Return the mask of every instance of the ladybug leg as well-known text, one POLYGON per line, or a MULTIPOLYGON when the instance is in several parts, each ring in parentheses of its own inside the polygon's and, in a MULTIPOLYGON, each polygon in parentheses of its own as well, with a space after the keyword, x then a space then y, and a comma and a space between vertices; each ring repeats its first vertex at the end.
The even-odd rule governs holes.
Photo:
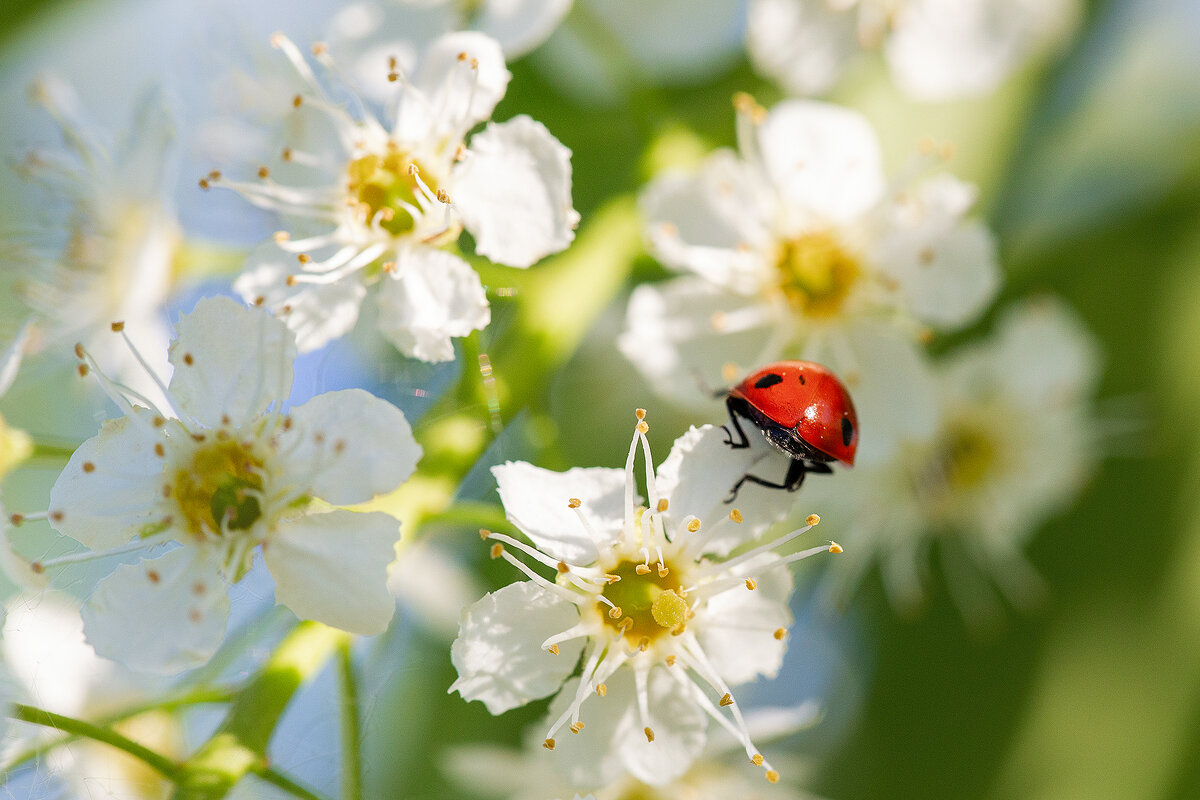
POLYGON ((749 440, 740 425, 738 415, 735 411, 733 398, 728 398, 726 403, 731 423, 736 431, 740 441, 735 442, 732 433, 727 425, 723 425, 722 428, 725 432, 727 437, 724 443, 734 449, 743 449, 750 446, 749 440))
MULTIPOLYGON (((741 487, 747 482, 768 488, 779 489, 784 489, 790 492, 797 491, 803 482, 805 475, 811 464, 800 460, 791 460, 788 471, 783 483, 773 482, 748 473, 735 483, 724 503, 729 504, 734 502, 741 487)), ((825 471, 829 471, 827 467, 825 471)))

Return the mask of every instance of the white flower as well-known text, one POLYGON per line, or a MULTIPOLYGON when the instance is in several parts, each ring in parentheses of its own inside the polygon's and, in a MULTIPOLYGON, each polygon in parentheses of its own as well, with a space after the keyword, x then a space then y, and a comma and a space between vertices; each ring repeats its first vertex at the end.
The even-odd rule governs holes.
POLYGON ((324 393, 285 413, 282 406, 290 390, 295 346, 291 333, 262 309, 248 309, 227 298, 208 298, 180 318, 169 356, 176 372, 163 391, 171 406, 165 410, 143 407, 137 397, 105 377, 82 347, 80 373, 94 372, 124 412, 76 450, 51 491, 48 518, 55 529, 85 545, 90 552, 34 563, 31 571, 39 574, 58 564, 128 551, 144 552, 171 541, 182 545, 135 564, 122 564, 98 584, 83 612, 87 637, 98 653, 140 670, 174 672, 204 661, 221 641, 230 605, 224 585, 241 580, 259 547, 275 582, 276 599, 300 616, 366 635, 384 630, 395 608, 385 576, 399 535, 397 520, 384 513, 359 513, 327 507, 364 502, 401 484, 412 472, 421 453, 400 410, 358 389, 324 393))
POLYGON ((60 129, 66 148, 37 148, 17 164, 17 171, 30 182, 31 191, 12 241, 16 292, 30 309, 30 325, 22 331, 17 355, 51 347, 66 356, 75 342, 82 342, 113 375, 153 398, 157 389, 124 346, 116 346, 107 328, 112 320, 128 321, 142 351, 151 354, 157 369, 166 370, 165 349, 168 336, 161 309, 169 293, 182 237, 166 192, 174 131, 161 95, 150 91, 140 99, 126 135, 115 143, 106 141, 97 125, 86 118, 72 89, 61 81, 46 76, 32 86, 31 96, 48 110, 60 129))
POLYGON ((1074 0, 814 0, 751 0, 746 46, 755 68, 779 81, 787 90, 800 95, 822 94, 833 86, 851 61, 865 50, 882 50, 897 84, 913 98, 925 101, 942 101, 985 94, 995 88, 1066 26, 1074 14, 1074 0))
POLYGON ((808 531, 817 519, 777 540, 730 557, 728 553, 759 536, 787 505, 774 491, 753 485, 743 490, 744 513, 721 502, 734 482, 749 470, 783 466, 766 446, 729 450, 719 427, 694 428, 681 437, 655 476, 641 410, 625 469, 577 468, 558 474, 517 461, 493 468, 508 519, 534 543, 532 547, 502 533, 480 532, 493 542, 493 557, 506 559, 529 577, 490 594, 466 610, 450 656, 460 676, 450 689, 498 714, 559 690, 543 745, 561 758, 563 770, 573 785, 603 785, 626 772, 651 785, 662 785, 680 776, 704 748, 709 717, 728 729, 772 782, 779 777, 752 743, 729 687, 777 672, 785 652, 792 578, 785 565, 818 552, 841 551, 832 543, 782 557, 772 550, 808 531), (640 446, 645 462, 648 508, 636 505, 635 457, 640 446), (515 556, 515 552, 556 572, 552 582, 515 556), (582 674, 572 678, 581 657, 582 674))
MULTIPOLYGON (((40 708, 80 719, 104 718, 146 702, 156 687, 112 662, 98 657, 84 639, 78 604, 50 591, 16 597, 8 603, 8 614, 0 641, 0 653, 10 666, 16 692, 21 699, 40 708)), ((38 757, 35 781, 45 791, 47 769, 62 785, 63 796, 84 797, 101 786, 105 797, 124 800, 163 796, 170 784, 145 764, 110 747, 83 739, 68 746, 56 747, 38 757)), ((158 709, 125 718, 112 726, 119 732, 171 757, 183 755, 183 733, 177 719, 158 709)), ((38 726, 20 726, 4 757, 6 762, 19 751, 62 738, 57 732, 38 726)))
POLYGON ((1011 602, 1030 601, 1041 584, 1021 551, 1040 522, 1075 498, 1095 462, 1095 430, 1088 401, 1098 375, 1097 345, 1072 312, 1056 301, 1041 299, 1012 308, 1002 317, 992 340, 965 347, 919 373, 936 401, 934 426, 925 434, 896 437, 878 459, 861 461, 841 479, 809 487, 809 499, 821 503, 826 514, 857 537, 846 560, 839 560, 829 575, 831 589, 844 596, 872 563, 878 563, 890 597, 899 607, 910 607, 921 599, 930 548, 936 541, 951 592, 970 619, 981 619, 996 610, 991 591, 979 573, 990 575, 1011 602))
MULTIPOLYGON (((466 142, 467 132, 490 117, 510 78, 498 44, 480 33, 456 33, 440 37, 427 48, 411 74, 398 60, 380 55, 377 71, 391 80, 392 94, 385 114, 377 118, 356 96, 344 107, 349 88, 337 82, 327 91, 296 46, 280 34, 273 38, 309 89, 294 99, 300 114, 309 108, 332 133, 326 140, 288 147, 276 169, 259 168, 260 182, 236 182, 211 172, 200 184, 230 186, 254 204, 281 214, 289 227, 256 251, 235 287, 248 301, 267 304, 296 332, 300 352, 312 350, 352 329, 369 286, 375 286, 382 334, 405 354, 426 361, 447 361, 455 357, 451 340, 486 326, 491 316, 481 279, 462 258, 447 250, 465 229, 473 235, 476 252, 500 264, 524 268, 571 243, 578 217, 571 204, 570 153, 541 124, 525 116, 489 125, 466 142)), ((332 77, 338 73, 326 46, 314 45, 315 57, 332 77)))
POLYGON ((768 113, 746 95, 737 96, 739 154, 719 150, 694 174, 670 174, 655 180, 642 197, 651 249, 665 265, 691 274, 664 283, 640 285, 631 296, 621 348, 660 391, 694 403, 697 371, 712 385, 729 382, 748 369, 784 357, 799 357, 830 365, 854 386, 863 354, 849 349, 849 332, 868 322, 884 324, 913 337, 923 325, 950 330, 970 322, 988 303, 1000 282, 992 240, 982 223, 965 217, 975 198, 974 188, 944 174, 918 182, 903 178, 889 184, 884 174, 879 144, 866 119, 854 111, 811 101, 784 101, 768 113))

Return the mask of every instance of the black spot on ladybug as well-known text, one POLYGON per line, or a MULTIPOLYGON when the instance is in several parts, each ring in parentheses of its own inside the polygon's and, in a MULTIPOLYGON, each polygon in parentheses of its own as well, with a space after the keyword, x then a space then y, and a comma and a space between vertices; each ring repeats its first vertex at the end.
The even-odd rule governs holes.
POLYGON ((841 424, 842 437, 844 446, 849 446, 851 442, 854 433, 852 424, 848 418, 843 417, 841 424))
POLYGON ((799 374, 798 376, 800 384, 802 385, 806 385, 806 380, 803 374, 799 374))
POLYGON ((779 374, 769 373, 758 380, 754 385, 756 389, 765 389, 783 382, 783 378, 779 374))

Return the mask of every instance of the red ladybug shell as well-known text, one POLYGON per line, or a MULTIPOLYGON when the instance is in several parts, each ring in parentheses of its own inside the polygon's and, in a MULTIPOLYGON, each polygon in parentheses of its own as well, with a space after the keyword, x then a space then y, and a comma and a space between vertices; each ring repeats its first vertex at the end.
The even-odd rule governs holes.
POLYGON ((812 362, 789 360, 772 363, 752 373, 729 391, 729 396, 743 400, 771 421, 783 428, 792 429, 809 446, 836 460, 853 465, 858 442, 858 421, 851 397, 842 382, 826 367, 812 362))

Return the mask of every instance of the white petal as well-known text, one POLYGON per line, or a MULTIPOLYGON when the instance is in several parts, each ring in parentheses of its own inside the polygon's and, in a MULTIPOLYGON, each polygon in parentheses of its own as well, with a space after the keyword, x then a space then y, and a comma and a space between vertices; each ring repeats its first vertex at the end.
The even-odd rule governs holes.
POLYGON ((61 512, 61 518, 50 520, 55 529, 94 550, 106 550, 126 544, 146 526, 158 522, 165 514, 159 505, 165 461, 154 454, 154 445, 158 439, 149 430, 149 420, 143 420, 140 424, 126 417, 105 421, 97 435, 86 441, 76 450, 51 490, 49 507, 52 512, 61 512))
POLYGON ((1061 407, 1075 402, 1093 390, 1099 375, 1102 356, 1096 340, 1076 313, 1056 297, 1045 296, 1022 302, 1006 310, 997 324, 998 341, 991 367, 991 379, 1006 395, 1022 405, 1035 408, 1061 407))
POLYGON ((556 691, 575 668, 583 645, 583 639, 562 642, 557 656, 540 648, 544 640, 578 623, 579 615, 575 605, 530 582, 517 582, 487 595, 463 612, 458 637, 451 647, 451 659, 459 676, 449 691, 458 691, 465 700, 481 700, 494 716, 556 691))
POLYGON ((769 229, 771 194, 755 172, 730 151, 719 151, 708 159, 696 174, 669 174, 655 180, 642 195, 641 206, 648 223, 647 236, 655 256, 669 266, 692 271, 714 283, 743 294, 752 294, 759 289, 771 266, 767 261, 773 239, 769 229))
POLYGON ((175 370, 168 388, 183 409, 207 426, 218 427, 226 415, 235 427, 260 414, 274 401, 283 401, 290 391, 293 377, 292 364, 297 354, 294 337, 279 320, 272 318, 264 309, 248 308, 227 297, 208 297, 200 300, 190 314, 182 315, 177 325, 177 339, 170 347, 170 358, 175 370))
POLYGON ((381 512, 361 513, 340 510, 321 514, 311 514, 279 524, 277 533, 269 537, 263 548, 264 560, 275 581, 276 601, 287 606, 301 619, 312 619, 356 634, 371 635, 384 631, 394 614, 395 602, 387 587, 387 567, 395 558, 394 546, 399 537, 399 522, 393 517, 381 512))
POLYGON ((412 81, 415 88, 424 94, 430 108, 437 110, 431 126, 422 138, 441 135, 461 135, 478 123, 488 119, 504 94, 511 75, 506 69, 503 54, 498 43, 484 34, 473 32, 455 32, 440 37, 425 51, 412 81), (478 63, 476 69, 471 66, 472 58, 478 63))
POLYGON ((591 564, 597 557, 599 549, 614 544, 623 525, 625 474, 623 469, 577 467, 564 472, 546 470, 524 462, 509 462, 491 468, 507 517, 540 549, 552 557, 576 565, 591 564), (581 500, 581 507, 576 511, 567 504, 572 498, 581 500), (579 518, 580 513, 588 522, 586 528, 579 518))
POLYGON ((474 27, 497 40, 509 58, 515 58, 537 47, 552 33, 572 6, 572 0, 491 0, 483 4, 478 16, 473 22, 474 27))
POLYGON ((880 146, 874 131, 864 116, 853 110, 814 101, 791 100, 776 104, 758 130, 763 164, 779 192, 798 210, 816 219, 834 223, 849 221, 869 210, 882 198, 885 188, 880 146))
POLYGON ((180 547, 160 557, 131 565, 122 565, 99 583, 83 609, 84 628, 88 641, 98 655, 115 660, 139 671, 172 674, 206 663, 221 642, 229 612, 229 601, 215 555, 200 547, 180 547))
POLYGON ((891 214, 891 226, 877 243, 873 259, 882 271, 891 275, 900 285, 909 311, 923 321, 938 328, 953 329, 968 323, 979 315, 995 295, 1001 280, 994 243, 988 230, 978 221, 961 219, 975 200, 976 189, 948 175, 943 175, 926 181, 904 201, 896 205, 891 214))
POLYGON ((16 378, 33 325, 32 317, 24 323, 13 339, 0 354, 0 397, 6 393, 16 378))
POLYGON ((453 201, 467 228, 475 238, 477 252, 500 264, 525 268, 549 254, 564 250, 573 239, 579 216, 572 206, 570 151, 558 142, 542 124, 522 115, 501 124, 489 124, 485 130, 472 137, 468 157, 453 179, 453 201))
MULTIPOLYGON (((620 775, 622 767, 637 779, 653 786, 667 785, 686 771, 703 749, 706 739, 707 717, 678 683, 661 667, 653 667, 648 679, 649 720, 644 721, 638 713, 633 670, 625 665, 607 680, 607 692, 604 698, 591 697, 582 705, 581 718, 587 726, 580 734, 561 733, 556 739, 556 765, 573 785, 585 786, 609 784, 620 775), (655 736, 654 742, 648 742, 644 727, 651 727, 655 736)), ((550 719, 558 718, 574 695, 577 681, 572 679, 550 706, 550 719)))
POLYGON ((856 28, 856 16, 853 12, 833 8, 826 0, 751 0, 746 46, 751 60, 757 70, 774 78, 793 94, 802 95, 822 94, 832 86, 841 74, 848 60, 859 51, 856 28))
POLYGON ((787 605, 793 589, 792 574, 786 566, 770 567, 779 561, 779 556, 765 554, 737 570, 735 574, 754 578, 758 587, 751 592, 742 585, 713 596, 689 625, 709 660, 720 675, 732 686, 747 682, 759 677, 774 678, 782 663, 787 646, 786 639, 775 639, 775 629, 790 627, 793 618, 787 605))
POLYGON ((484 328, 490 320, 490 311, 482 284, 478 276, 464 260, 443 251, 422 247, 399 252, 394 273, 382 280, 378 295, 380 330, 402 353, 424 361, 437 362, 453 360, 455 352, 450 338, 467 336, 472 330, 484 328))
POLYGON ((412 474, 421 453, 403 413, 393 405, 360 389, 350 389, 320 394, 290 412, 293 422, 290 430, 281 434, 281 442, 291 440, 286 466, 287 473, 281 481, 306 481, 316 497, 336 505, 360 503, 396 488, 412 474))
POLYGON ((720 427, 706 425, 700 428, 692 427, 675 442, 670 453, 657 471, 657 485, 661 494, 668 499, 671 518, 676 524, 687 515, 696 515, 703 524, 697 535, 705 541, 704 552, 725 555, 741 544, 757 538, 771 524, 783 518, 791 508, 796 496, 786 491, 745 483, 732 504, 725 503, 733 486, 748 473, 776 482, 783 482, 791 461, 770 446, 751 422, 741 420, 750 447, 735 449, 725 443, 729 435, 720 427), (743 522, 737 524, 726 518, 735 507, 743 514, 743 522))
POLYGON ((294 255, 284 253, 271 243, 260 247, 248 258, 248 269, 235 280, 234 289, 248 303, 257 304, 261 298, 264 305, 278 314, 296 336, 296 345, 300 353, 310 352, 349 332, 356 324, 366 289, 355 273, 333 283, 321 284, 297 282, 292 286, 287 286, 287 277, 299 272, 294 255))
POLYGON ((770 350, 771 324, 777 321, 769 309, 757 298, 742 298, 697 278, 685 277, 656 284, 641 284, 631 294, 626 319, 626 329, 618 338, 618 347, 659 393, 688 408, 702 408, 719 415, 720 407, 702 386, 719 387, 726 385, 725 366, 732 364, 740 373, 780 355, 770 350), (739 320, 737 327, 725 327, 721 320, 739 320))

